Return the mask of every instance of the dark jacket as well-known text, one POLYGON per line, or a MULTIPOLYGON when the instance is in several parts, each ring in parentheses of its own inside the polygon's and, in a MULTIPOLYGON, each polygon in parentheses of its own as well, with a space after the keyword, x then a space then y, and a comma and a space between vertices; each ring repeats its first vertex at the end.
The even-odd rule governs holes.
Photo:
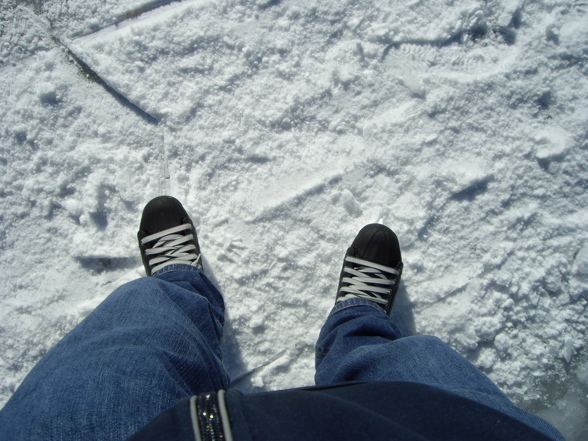
POLYGON ((367 440, 416 440, 535 441, 552 440, 543 434, 515 419, 489 407, 446 391, 417 383, 396 382, 392 383, 359 383, 248 394, 230 390, 224 393, 224 403, 220 403, 216 394, 181 400, 176 406, 162 413, 127 441, 192 441, 198 439, 193 431, 200 431, 201 440, 231 439, 231 434, 225 434, 222 426, 230 426, 233 441, 367 440), (196 414, 200 414, 200 423, 195 427, 193 417, 197 419, 196 414), (228 410, 228 418, 221 410, 228 410))

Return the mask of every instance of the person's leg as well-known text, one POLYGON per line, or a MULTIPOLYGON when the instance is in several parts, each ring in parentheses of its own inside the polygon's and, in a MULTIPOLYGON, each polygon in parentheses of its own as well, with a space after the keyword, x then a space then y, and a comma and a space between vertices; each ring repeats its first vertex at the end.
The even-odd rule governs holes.
POLYGON ((5 440, 69 440, 124 440, 162 412, 184 397, 229 387, 229 379, 221 360, 220 343, 224 318, 223 297, 202 272, 201 257, 195 227, 180 201, 168 196, 161 196, 150 201, 144 208, 138 235, 141 257, 148 277, 131 282, 117 289, 44 357, 30 373, 0 413, 0 439, 5 440))
POLYGON ((436 337, 422 335, 402 338, 399 329, 383 309, 367 300, 355 298, 336 304, 322 329, 316 347, 316 368, 315 383, 320 386, 327 386, 337 383, 354 381, 413 382, 433 386, 479 402, 507 414, 555 439, 561 439, 561 435, 550 425, 541 419, 515 406, 492 381, 468 361, 436 337))
POLYGON ((491 380, 464 358, 436 337, 426 336, 403 337, 389 314, 400 279, 402 265, 399 245, 396 237, 387 227, 371 225, 362 229, 347 252, 342 271, 335 305, 321 331, 316 347, 316 368, 315 381, 318 386, 327 386, 338 383, 356 381, 411 382, 424 384, 446 390, 486 405, 509 415, 556 439, 561 439, 557 431, 543 420, 516 407, 491 380), (388 291, 381 288, 387 278, 391 282, 388 291))
POLYGON ((505 398, 501 391, 483 374, 464 358, 436 337, 428 336, 415 336, 402 338, 399 329, 388 315, 380 308, 363 299, 350 299, 336 305, 322 329, 316 348, 316 384, 323 385, 352 381, 401 381, 422 383, 447 390, 475 399, 482 393, 482 399, 497 398, 499 402, 505 398))
POLYGON ((30 373, 0 413, 0 438, 7 440, 124 440, 161 412, 174 405, 179 399, 200 393, 229 387, 229 379, 222 365, 220 348, 223 320, 223 300, 219 292, 199 269, 185 265, 167 266, 159 275, 139 279, 122 286, 115 291, 46 355, 30 373))

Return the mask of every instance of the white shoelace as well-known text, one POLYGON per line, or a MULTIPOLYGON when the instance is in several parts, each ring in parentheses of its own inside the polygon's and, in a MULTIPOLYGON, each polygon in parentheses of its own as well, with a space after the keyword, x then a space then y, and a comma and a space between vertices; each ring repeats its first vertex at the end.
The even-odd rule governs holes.
POLYGON ((390 288, 396 284, 398 279, 392 276, 401 274, 398 270, 361 259, 348 256, 345 259, 346 262, 357 265, 355 268, 346 265, 343 271, 352 277, 345 277, 342 279, 343 286, 339 291, 339 296, 336 303, 352 297, 363 298, 372 301, 376 303, 385 305, 389 299, 382 297, 390 293, 390 288))
POLYGON ((152 274, 170 264, 185 264, 199 267, 201 256, 193 251, 197 248, 193 242, 194 238, 194 234, 177 234, 187 230, 191 230, 192 225, 188 223, 182 225, 161 231, 152 235, 147 236, 141 240, 141 244, 144 245, 150 242, 157 241, 151 248, 145 249, 146 256, 156 256, 149 260, 149 264, 152 274))

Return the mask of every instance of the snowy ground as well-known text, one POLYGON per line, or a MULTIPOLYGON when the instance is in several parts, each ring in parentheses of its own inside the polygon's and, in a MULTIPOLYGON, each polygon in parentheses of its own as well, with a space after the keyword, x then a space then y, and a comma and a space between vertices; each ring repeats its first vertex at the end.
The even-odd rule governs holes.
POLYGON ((183 0, 3 0, 0 11, 0 404, 4 403, 39 358, 117 286, 143 274, 134 239, 141 209, 149 199, 164 192, 180 198, 191 212, 198 229, 207 272, 224 291, 228 309, 225 349, 236 387, 251 391, 303 386, 313 382, 313 344, 332 304, 344 251, 363 224, 379 220, 394 229, 400 238, 406 269, 395 312, 407 333, 436 334, 488 374, 518 404, 549 419, 570 441, 588 438, 588 316, 588 5, 587 1, 463 0, 183 0))

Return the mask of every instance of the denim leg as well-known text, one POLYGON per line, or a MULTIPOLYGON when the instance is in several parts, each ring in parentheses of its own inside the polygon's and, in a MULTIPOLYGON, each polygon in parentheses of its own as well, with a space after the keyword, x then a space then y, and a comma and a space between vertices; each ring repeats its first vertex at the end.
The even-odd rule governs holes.
POLYGON ((185 265, 168 266, 155 276, 138 279, 118 288, 84 320, 58 343, 31 371, 0 413, 0 437, 4 440, 52 441, 57 440, 124 440, 164 410, 176 404, 179 399, 203 392, 229 387, 229 379, 221 360, 220 342, 224 317, 224 306, 221 294, 199 270, 185 265))
POLYGON ((507 414, 555 439, 563 439, 553 427, 541 419, 516 407, 500 390, 492 381, 468 361, 436 337, 422 336, 402 337, 398 328, 382 308, 364 299, 355 298, 341 302, 335 306, 322 329, 316 347, 316 368, 315 381, 317 385, 322 386, 351 381, 395 381, 421 383, 443 389, 486 405, 507 414))

